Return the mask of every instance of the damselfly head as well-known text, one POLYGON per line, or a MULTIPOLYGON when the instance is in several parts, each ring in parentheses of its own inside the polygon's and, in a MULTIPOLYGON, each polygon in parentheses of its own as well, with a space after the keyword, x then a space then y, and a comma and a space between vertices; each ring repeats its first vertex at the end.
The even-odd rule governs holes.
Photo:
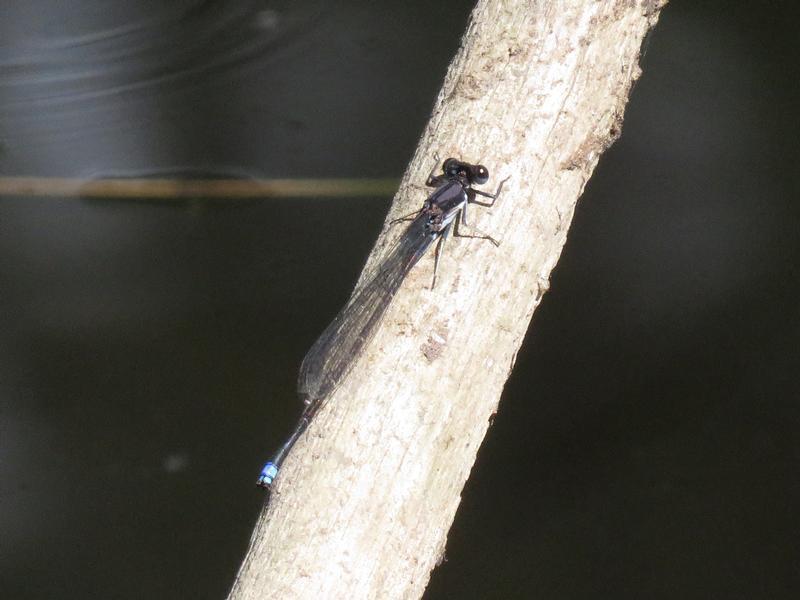
POLYGON ((489 173, 487 168, 482 165, 475 165, 461 161, 455 158, 449 158, 443 162, 443 172, 448 178, 461 177, 467 180, 469 184, 476 184, 481 185, 486 183, 489 178, 489 173))

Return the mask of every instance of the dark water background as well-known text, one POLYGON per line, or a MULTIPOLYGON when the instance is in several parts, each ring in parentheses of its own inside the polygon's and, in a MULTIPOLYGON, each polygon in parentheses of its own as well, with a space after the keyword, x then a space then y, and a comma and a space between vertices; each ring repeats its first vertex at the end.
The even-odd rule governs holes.
MULTIPOLYGON (((426 598, 800 598, 800 406, 798 236, 800 65, 794 4, 674 0, 651 38, 619 142, 604 156, 580 203, 565 251, 524 345, 450 532, 446 561, 433 575, 426 598)), ((221 598, 231 583, 263 498, 252 485, 263 460, 289 430, 296 416, 295 377, 304 352, 347 297, 382 222, 390 198, 179 202, 0 198, 0 598, 221 598)), ((472 2, 173 1, 39 1, 0 4, 0 175, 85 176, 180 172, 288 177, 395 177, 403 173, 468 17, 472 2)))

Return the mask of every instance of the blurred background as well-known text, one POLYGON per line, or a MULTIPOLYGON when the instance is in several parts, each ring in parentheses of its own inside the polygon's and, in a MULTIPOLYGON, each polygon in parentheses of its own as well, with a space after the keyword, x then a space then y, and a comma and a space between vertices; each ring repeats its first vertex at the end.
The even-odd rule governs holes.
MULTIPOLYGON (((800 594, 800 450, 798 166, 800 151, 797 9, 793 3, 672 0, 646 46, 643 76, 633 91, 620 140, 605 154, 580 203, 564 253, 516 363, 450 533, 446 561, 433 574, 426 598, 797 598, 800 594)), ((176 201, 4 195, 0 200, 0 594, 4 598, 222 598, 230 587, 264 497, 253 485, 263 462, 289 432, 300 409, 294 390, 298 367, 306 350, 347 298, 382 224, 392 194, 378 197, 176 201)), ((468 19, 472 3, 212 0, 31 1, 0 4, 0 177, 399 177, 408 162, 468 19)))

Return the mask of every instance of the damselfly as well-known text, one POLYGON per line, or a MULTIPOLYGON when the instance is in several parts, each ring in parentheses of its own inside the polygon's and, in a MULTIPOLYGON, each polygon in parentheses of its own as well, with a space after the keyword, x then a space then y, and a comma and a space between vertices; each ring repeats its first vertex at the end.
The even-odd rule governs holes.
POLYGON ((428 176, 425 185, 435 188, 419 210, 393 222, 410 221, 408 227, 376 270, 376 274, 357 290, 311 348, 302 362, 298 379, 298 392, 304 403, 304 408, 299 421, 292 434, 275 455, 264 467, 257 481, 257 486, 269 488, 276 476, 285 457, 327 398, 352 369, 376 331, 377 327, 405 277, 432 244, 437 241, 431 290, 435 284, 442 247, 452 228, 454 236, 485 239, 498 246, 497 241, 485 234, 467 235, 458 231, 460 224, 467 225, 467 205, 473 203, 483 206, 492 206, 499 195, 505 182, 501 182, 495 193, 488 193, 471 187, 488 183, 489 171, 482 165, 468 163, 449 157, 442 165, 442 174, 434 175, 435 167, 428 176), (477 201, 478 196, 490 201, 477 201))

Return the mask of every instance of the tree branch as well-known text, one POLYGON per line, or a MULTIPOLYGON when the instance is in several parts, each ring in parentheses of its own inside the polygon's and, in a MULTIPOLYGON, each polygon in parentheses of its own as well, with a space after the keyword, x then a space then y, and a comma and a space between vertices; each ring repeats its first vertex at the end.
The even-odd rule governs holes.
POLYGON ((426 256, 410 273, 361 359, 308 429, 286 461, 269 504, 260 517, 230 598, 414 598, 422 595, 431 571, 439 561, 466 481, 534 311, 548 287, 550 273, 559 256, 578 199, 602 152, 619 136, 623 112, 632 84, 640 73, 637 61, 643 37, 656 22, 663 0, 567 0, 555 4, 546 0, 480 0, 459 50, 452 63, 426 129, 400 187, 382 235, 365 268, 363 282, 403 227, 389 227, 390 220, 419 208, 426 194, 421 185, 434 163, 433 154, 486 164, 492 176, 487 191, 509 176, 501 198, 489 209, 473 206, 470 221, 502 242, 499 249, 478 239, 451 239, 443 256, 436 290, 429 290, 433 259, 426 256))

